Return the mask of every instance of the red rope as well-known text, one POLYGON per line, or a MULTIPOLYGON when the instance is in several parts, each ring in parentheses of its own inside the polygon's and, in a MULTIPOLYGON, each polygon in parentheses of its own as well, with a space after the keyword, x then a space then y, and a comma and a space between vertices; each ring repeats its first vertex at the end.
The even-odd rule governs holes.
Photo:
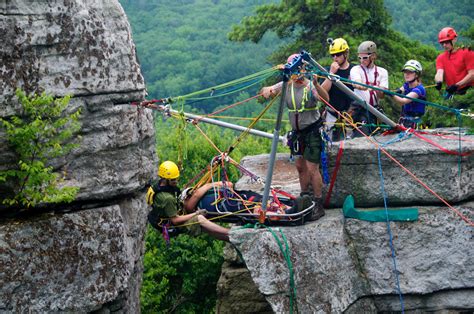
POLYGON ((409 132, 415 135, 415 136, 428 143, 438 148, 442 151, 448 154, 452 155, 463 156, 467 156, 473 153, 471 152, 467 152, 463 153, 456 151, 450 150, 446 148, 445 148, 431 140, 423 136, 414 130, 412 130, 409 132))
POLYGON ((470 226, 474 226, 474 223, 470 219, 466 217, 458 210, 451 205, 434 191, 430 188, 422 181, 417 177, 408 169, 401 164, 397 159, 392 156, 382 147, 358 128, 357 125, 350 121, 346 118, 328 102, 321 97, 319 97, 325 104, 331 108, 341 117, 346 120, 349 124, 366 138, 379 149, 389 158, 393 161, 421 185, 443 203, 450 209, 455 212, 458 216, 470 226))
POLYGON ((337 174, 340 166, 340 162, 342 157, 344 145, 344 141, 341 141, 340 144, 335 166, 333 174, 331 180, 328 192, 325 200, 324 207, 328 207, 331 197, 334 184, 336 180, 337 174))

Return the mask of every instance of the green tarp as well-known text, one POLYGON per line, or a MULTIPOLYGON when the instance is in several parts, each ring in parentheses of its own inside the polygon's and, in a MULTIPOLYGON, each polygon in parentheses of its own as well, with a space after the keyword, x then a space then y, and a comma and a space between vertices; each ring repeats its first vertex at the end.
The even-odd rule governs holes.
MULTIPOLYGON (((353 218, 366 221, 377 222, 382 222, 387 220, 386 216, 387 216, 385 209, 365 210, 355 209, 354 197, 352 195, 348 195, 345 200, 343 206, 343 213, 346 218, 353 218)), ((388 209, 388 219, 391 221, 414 221, 418 220, 418 208, 403 208, 401 209, 388 209)))

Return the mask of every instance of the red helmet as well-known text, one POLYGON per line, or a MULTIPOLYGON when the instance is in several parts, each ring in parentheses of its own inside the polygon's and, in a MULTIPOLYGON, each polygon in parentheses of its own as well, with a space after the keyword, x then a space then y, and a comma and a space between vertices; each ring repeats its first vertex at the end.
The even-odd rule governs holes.
POLYGON ((458 36, 457 35, 457 34, 453 27, 445 27, 440 31, 438 35, 438 39, 439 43, 447 41, 451 41, 458 36))
POLYGON ((287 63, 291 63, 292 62, 294 58, 299 57, 297 56, 301 55, 296 53, 291 55, 287 58, 287 63))

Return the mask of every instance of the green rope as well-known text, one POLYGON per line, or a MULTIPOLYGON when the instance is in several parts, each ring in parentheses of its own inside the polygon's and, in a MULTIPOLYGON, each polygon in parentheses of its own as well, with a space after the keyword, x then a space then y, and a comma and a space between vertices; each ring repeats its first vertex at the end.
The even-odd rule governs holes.
MULTIPOLYGON (((201 97, 195 97, 197 98, 191 97, 186 97, 187 100, 203 100, 226 96, 235 93, 239 92, 248 88, 255 85, 259 84, 264 81, 270 77, 274 75, 274 73, 271 73, 264 76, 263 76, 258 80, 241 88, 230 91, 229 92, 213 96, 201 97)), ((181 96, 184 97, 186 96, 181 96)))
MULTIPOLYGON (((191 98, 198 95, 222 89, 241 83, 247 82, 263 76, 267 78, 275 73, 281 71, 275 68, 270 68, 244 77, 231 81, 215 86, 191 93, 186 95, 175 97, 177 99, 186 99, 191 98)), ((172 100, 174 100, 173 97, 172 100)))
MULTIPOLYGON (((422 103, 426 105, 432 106, 443 110, 450 111, 456 114, 460 114, 460 110, 458 109, 452 108, 445 106, 440 105, 435 103, 423 100, 416 98, 409 97, 405 95, 400 94, 384 89, 370 85, 365 84, 360 82, 352 81, 352 80, 341 77, 337 77, 337 79, 342 81, 345 82, 362 86, 368 88, 383 92, 383 93, 388 94, 393 96, 394 95, 414 101, 422 103)), ((316 70, 313 72, 319 75, 327 76, 328 78, 335 77, 334 75, 318 70, 316 70)))
POLYGON ((257 223, 253 225, 249 223, 238 229, 251 228, 257 229, 263 227, 270 231, 277 243, 281 251, 289 269, 290 285, 289 291, 290 313, 293 313, 293 307, 295 307, 297 313, 297 303, 295 302, 297 293, 294 277, 294 273, 293 266, 291 260, 291 255, 286 237, 283 232, 279 229, 280 234, 283 239, 285 244, 285 248, 283 248, 283 245, 276 233, 269 227, 263 224, 257 223))

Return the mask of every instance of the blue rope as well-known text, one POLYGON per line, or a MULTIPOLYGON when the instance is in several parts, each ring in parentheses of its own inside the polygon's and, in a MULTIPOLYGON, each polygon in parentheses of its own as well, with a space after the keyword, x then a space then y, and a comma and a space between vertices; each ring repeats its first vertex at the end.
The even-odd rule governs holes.
POLYGON ((378 150, 378 158, 379 172, 381 180, 381 190, 383 197, 384 201, 384 205, 386 216, 387 231, 389 235, 389 242, 391 251, 391 255, 393 263, 394 273, 396 278, 397 290, 399 296, 401 307, 401 312, 404 313, 404 304, 403 297, 400 286, 399 276, 399 272, 397 268, 397 264, 395 250, 393 243, 393 238, 391 230, 387 204, 387 196, 384 187, 384 180, 381 163, 381 159, 380 148, 378 150))
POLYGON ((323 180, 324 184, 328 184, 330 180, 330 178, 328 170, 328 160, 326 151, 327 143, 331 142, 330 138, 329 137, 326 132, 322 131, 321 134, 322 139, 321 150, 321 165, 323 176, 323 180))

